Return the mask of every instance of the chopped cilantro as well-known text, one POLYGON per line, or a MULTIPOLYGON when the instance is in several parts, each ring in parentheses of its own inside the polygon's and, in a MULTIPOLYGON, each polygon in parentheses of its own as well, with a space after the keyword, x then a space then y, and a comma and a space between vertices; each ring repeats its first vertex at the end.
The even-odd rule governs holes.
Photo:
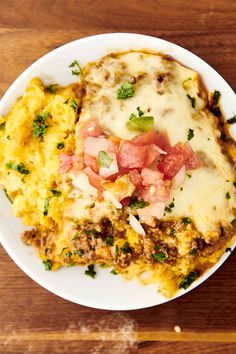
POLYGON ((0 131, 3 131, 5 128, 5 122, 4 122, 0 124, 0 131))
POLYGON ((193 176, 190 174, 186 173, 186 175, 189 179, 190 178, 193 176))
POLYGON ((194 136, 194 130, 193 129, 189 129, 188 132, 188 141, 190 141, 194 136))
POLYGON ((5 188, 3 189, 5 194, 7 198, 10 202, 12 205, 13 202, 9 196, 6 189, 5 188))
POLYGON ((78 249, 80 250, 77 250, 72 253, 77 254, 80 256, 84 255, 84 250, 82 249, 78 249))
POLYGON ((191 219, 187 217, 183 217, 182 219, 182 223, 185 225, 187 225, 192 223, 191 219))
POLYGON ((51 191, 55 197, 60 197, 62 194, 62 192, 58 190, 54 189, 51 190, 51 191))
POLYGON ((108 153, 104 151, 100 151, 98 155, 98 163, 100 168, 109 168, 113 160, 108 154, 108 153))
POLYGON ((175 205, 174 202, 174 198, 173 201, 168 205, 170 206, 166 206, 165 209, 166 212, 171 213, 172 212, 175 205))
POLYGON ((44 267, 45 265, 45 270, 48 271, 50 271, 52 268, 52 264, 50 260, 45 260, 47 261, 43 261, 44 267))
POLYGON ((94 269, 94 265, 90 264, 92 265, 89 265, 87 271, 86 269, 85 274, 91 277, 91 278, 95 278, 96 272, 94 269))
POLYGON ((161 249, 161 245, 155 245, 155 250, 159 251, 161 249))
POLYGON ((192 80, 191 76, 190 78, 189 76, 188 78, 184 80, 182 84, 184 85, 185 83, 192 80))
POLYGON ((11 138, 9 134, 7 137, 8 140, 11 140, 11 138))
POLYGON ((137 109, 139 117, 143 116, 144 114, 144 112, 140 109, 139 105, 136 109, 137 109))
POLYGON ((57 144, 57 149, 63 149, 65 145, 64 144, 63 142, 57 144))
POLYGON ((144 201, 143 199, 137 199, 136 197, 132 199, 129 205, 129 206, 132 210, 141 209, 149 205, 149 203, 144 201))
POLYGON ((59 255, 60 257, 63 253, 63 252, 69 247, 63 247, 61 253, 59 255))
POLYGON ((196 256, 198 253, 198 249, 196 248, 192 248, 189 253, 191 256, 196 256))
POLYGON ((219 91, 215 90, 213 94, 213 105, 217 105, 219 101, 219 99, 221 95, 221 93, 219 91))
POLYGON ((49 198, 46 198, 44 202, 44 213, 43 211, 44 216, 48 215, 49 203, 49 198))
POLYGON ((69 97, 64 103, 64 104, 68 104, 69 100, 69 97))
POLYGON ((115 248, 115 261, 117 262, 119 254, 118 255, 119 249, 118 245, 116 245, 115 248))
POLYGON ((73 240, 77 239, 79 237, 79 233, 76 233, 74 237, 71 239, 73 240))
POLYGON ((17 164, 13 161, 8 161, 10 162, 7 162, 5 166, 9 169, 12 169, 22 174, 27 175, 31 172, 27 169, 25 167, 24 163, 20 162, 22 163, 17 164))
POLYGON ((114 268, 113 271, 112 269, 110 273, 114 275, 117 275, 118 274, 114 268))
POLYGON ((121 251, 125 254, 132 253, 132 250, 128 242, 126 241, 122 247, 120 247, 121 251))
POLYGON ((173 237, 176 236, 176 231, 173 227, 170 231, 169 236, 173 237))
POLYGON ((37 114, 33 122, 33 137, 36 138, 41 138, 46 134, 46 130, 49 126, 46 123, 46 119, 49 117, 50 113, 46 111, 45 111, 37 114))
POLYGON ((47 86, 45 89, 45 91, 52 94, 56 94, 56 87, 59 85, 55 84, 54 84, 47 86))
POLYGON ((151 256, 155 259, 154 260, 159 262, 160 263, 164 263, 164 261, 168 258, 166 254, 163 252, 158 252, 154 254, 151 256))
POLYGON ((226 195, 226 199, 230 199, 231 197, 229 192, 227 192, 226 195))
POLYGON ((194 109, 196 105, 196 101, 195 97, 193 97, 188 94, 187 93, 187 98, 191 101, 191 105, 194 109))
POLYGON ((127 81, 125 81, 118 89, 116 93, 117 93, 116 99, 126 99, 134 96, 135 92, 133 85, 127 81))
POLYGON ((106 237, 105 242, 106 245, 113 246, 114 240, 113 236, 111 235, 110 235, 106 237))
POLYGON ((179 286, 179 288, 187 289, 196 279, 198 276, 197 272, 193 271, 189 273, 188 276, 185 277, 182 281, 179 286))
POLYGON ((229 124, 232 124, 236 123, 236 115, 233 116, 233 117, 227 120, 228 125, 229 124))
POLYGON ((72 252, 71 251, 67 251, 69 252, 66 252, 65 256, 70 258, 72 256, 72 252))
POLYGON ((82 74, 82 69, 80 65, 77 60, 74 60, 69 66, 69 68, 72 68, 72 72, 71 70, 72 75, 80 76, 78 75, 82 74))
POLYGON ((78 105, 75 99, 73 97, 71 103, 70 107, 76 112, 78 105))
POLYGON ((94 238, 98 238, 99 232, 97 230, 93 229, 89 230, 84 230, 84 232, 85 234, 93 236, 94 238))

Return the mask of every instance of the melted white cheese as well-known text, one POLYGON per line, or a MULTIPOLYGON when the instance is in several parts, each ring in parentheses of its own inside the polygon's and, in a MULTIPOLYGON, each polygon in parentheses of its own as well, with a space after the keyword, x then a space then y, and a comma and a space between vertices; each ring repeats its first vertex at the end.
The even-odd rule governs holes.
POLYGON ((170 216, 177 217, 189 216, 194 221, 199 231, 206 235, 208 232, 217 231, 220 223, 229 223, 234 219, 233 212, 235 205, 235 194, 233 185, 234 175, 232 167, 221 151, 217 139, 219 132, 214 128, 210 114, 203 111, 205 104, 204 100, 198 96, 199 90, 197 73, 175 62, 164 59, 158 55, 132 52, 120 55, 115 58, 109 56, 103 59, 100 65, 92 65, 87 72, 85 78, 87 85, 87 92, 83 105, 80 120, 86 120, 93 116, 98 118, 102 127, 106 133, 114 135, 124 139, 130 139, 138 133, 132 132, 127 129, 126 124, 131 113, 137 113, 136 109, 139 105, 141 110, 150 115, 154 116, 156 130, 167 130, 171 144, 187 141, 189 128, 194 130, 194 136, 189 143, 195 152, 201 152, 203 167, 190 173, 192 178, 186 177, 181 192, 179 187, 173 191, 170 200, 175 199, 175 206, 170 216), (122 99, 116 99, 116 91, 124 81, 131 81, 136 78, 134 98, 122 99), (191 101, 187 96, 187 94, 196 99, 196 106, 192 107, 191 101), (165 75, 162 82, 157 81, 161 74, 165 75), (228 191, 231 199, 225 198, 228 191), (208 162, 205 167, 204 161, 208 162))

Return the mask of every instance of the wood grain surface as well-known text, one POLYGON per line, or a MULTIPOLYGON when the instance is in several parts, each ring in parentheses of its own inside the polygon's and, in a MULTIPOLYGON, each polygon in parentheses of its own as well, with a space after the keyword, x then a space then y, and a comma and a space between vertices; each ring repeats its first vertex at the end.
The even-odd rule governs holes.
MULTIPOLYGON (((118 354, 122 353, 159 354, 209 354, 236 353, 236 261, 235 252, 215 274, 197 289, 178 299, 160 306, 138 311, 116 312, 90 309, 66 301, 46 291, 31 280, 17 267, 2 248, 0 248, 0 353, 85 354, 118 354), (182 330, 179 334, 173 330, 178 325, 182 330)), ((48 0, 0 0, 0 96, 4 93, 17 76, 38 58, 53 49, 67 42, 89 35, 108 32, 133 32, 147 34, 169 40, 190 50, 212 65, 228 82, 235 91, 236 87, 236 2, 232 0, 216 0, 181 1, 173 0, 140 1, 66 0, 62 1, 48 0)))

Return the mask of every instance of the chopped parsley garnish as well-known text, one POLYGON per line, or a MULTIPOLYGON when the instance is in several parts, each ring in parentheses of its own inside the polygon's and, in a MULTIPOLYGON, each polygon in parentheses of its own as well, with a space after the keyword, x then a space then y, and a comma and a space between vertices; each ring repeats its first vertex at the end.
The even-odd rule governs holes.
POLYGON ((64 104, 68 104, 69 100, 69 97, 64 103, 64 104))
POLYGON ((229 247, 227 247, 225 251, 226 252, 232 252, 232 249, 229 247))
POLYGON ((132 253, 132 250, 128 242, 126 241, 122 247, 120 247, 121 251, 125 254, 132 253))
POLYGON ((189 76, 188 78, 184 80, 182 84, 184 85, 185 83, 192 80, 191 76, 190 78, 189 76))
POLYGON ((221 95, 221 93, 219 91, 215 90, 213 94, 213 102, 212 100, 213 104, 213 105, 217 105, 219 101, 219 99, 221 95))
POLYGON ((191 105, 194 109, 196 105, 196 101, 195 97, 193 97, 188 94, 187 93, 187 98, 191 101, 191 105))
POLYGON ((154 260, 159 262, 160 263, 164 263, 164 261, 168 258, 166 254, 163 252, 158 252, 154 254, 151 256, 155 259, 154 260))
POLYGON ((236 123, 236 115, 233 116, 233 117, 227 120, 228 125, 229 124, 232 124, 236 123))
POLYGON ((47 86, 45 89, 45 91, 52 94, 56 94, 56 87, 59 85, 55 84, 54 84, 47 86))
POLYGON ((176 231, 173 227, 170 231, 169 236, 173 237, 176 236, 176 231))
POLYGON ((78 75, 82 74, 82 69, 80 65, 77 60, 74 60, 69 66, 69 68, 72 68, 72 72, 71 70, 72 75, 80 76, 78 75))
POLYGON ((118 257, 119 253, 118 255, 119 249, 118 245, 116 245, 115 248, 115 260, 117 263, 118 257))
POLYGON ((96 274, 96 271, 94 269, 94 265, 89 265, 87 271, 86 269, 85 274, 89 276, 94 279, 96 274))
POLYGON ((7 198, 10 202, 12 205, 13 202, 9 196, 6 189, 5 188, 3 189, 5 194, 7 198))
POLYGON ((187 289, 196 279, 198 276, 197 272, 193 271, 189 273, 188 276, 185 277, 182 281, 179 286, 179 288, 187 289))
POLYGON ((70 258, 72 256, 72 252, 71 251, 67 251, 69 252, 66 252, 65 256, 70 258))
POLYGON ((194 130, 193 129, 189 129, 188 132, 188 141, 190 141, 194 136, 194 130))
POLYGON ((175 205, 174 202, 174 198, 173 201, 168 205, 170 206, 166 206, 165 209, 166 212, 171 213, 172 212, 175 205))
POLYGON ((230 199, 231 197, 229 192, 227 192, 226 195, 226 199, 230 199))
POLYGON ((0 131, 3 131, 5 128, 5 122, 4 122, 0 124, 0 131))
POLYGON ((134 113, 131 114, 129 120, 126 124, 127 128, 130 130, 135 131, 146 132, 150 130, 153 130, 154 124, 154 117, 152 116, 145 116, 143 111, 140 110, 140 107, 137 107, 138 115, 137 115, 134 113))
POLYGON ((149 203, 144 201, 143 199, 137 199, 136 197, 132 199, 130 204, 129 205, 129 206, 132 210, 141 209, 149 205, 149 203))
POLYGON ((113 160, 108 154, 108 153, 104 151, 100 151, 98 155, 98 163, 100 168, 109 168, 113 160))
POLYGON ((76 112, 78 105, 75 99, 73 97, 71 103, 70 107, 76 112))
POLYGON ((27 169, 25 167, 24 163, 20 162, 22 163, 17 164, 13 161, 8 161, 10 162, 7 162, 5 166, 9 169, 12 169, 22 174, 27 175, 31 172, 27 169))
POLYGON ((63 142, 57 144, 57 149, 63 149, 65 145, 64 144, 63 142))
POLYGON ((49 203, 49 198, 46 198, 44 202, 44 213, 43 211, 44 216, 48 215, 49 203))
POLYGON ((189 179, 190 178, 193 176, 190 174, 186 173, 186 175, 189 179))
POLYGON ((45 270, 48 271, 50 271, 52 268, 52 264, 50 260, 45 260, 47 261, 43 261, 44 267, 45 265, 45 270))
POLYGON ((98 231, 94 229, 89 229, 91 230, 84 230, 84 232, 85 234, 93 236, 94 238, 98 238, 99 236, 99 231, 98 231))
POLYGON ((64 247, 63 249, 62 247, 62 250, 60 254, 59 255, 60 257, 63 253, 68 247, 64 247))
POLYGON ((198 253, 198 249, 196 248, 192 248, 189 253, 191 256, 196 256, 198 253))
POLYGON ((50 126, 46 124, 46 119, 49 117, 50 113, 46 111, 45 111, 37 114, 33 122, 33 137, 36 138, 42 138, 46 133, 46 129, 50 126))
POLYGON ((110 273, 114 275, 117 275, 118 274, 114 268, 113 271, 112 269, 110 273))
POLYGON ((161 249, 161 245, 155 245, 155 250, 159 251, 161 249))
POLYGON ((76 233, 74 237, 71 239, 74 240, 76 239, 80 236, 79 233, 76 233))
POLYGON ((60 197, 62 194, 62 192, 58 190, 54 189, 51 190, 51 191, 55 197, 60 197))
POLYGON ((106 237, 105 242, 106 245, 113 246, 114 240, 113 236, 111 235, 110 235, 106 237))
POLYGON ((80 250, 77 250, 72 253, 77 254, 80 256, 84 255, 84 250, 82 249, 78 249, 80 250))
POLYGON ((116 99, 126 99, 134 96, 135 92, 133 85, 127 81, 125 81, 118 89, 116 93, 117 93, 116 99))
POLYGON ((191 219, 187 217, 183 217, 182 219, 182 223, 185 225, 187 225, 192 223, 191 219))

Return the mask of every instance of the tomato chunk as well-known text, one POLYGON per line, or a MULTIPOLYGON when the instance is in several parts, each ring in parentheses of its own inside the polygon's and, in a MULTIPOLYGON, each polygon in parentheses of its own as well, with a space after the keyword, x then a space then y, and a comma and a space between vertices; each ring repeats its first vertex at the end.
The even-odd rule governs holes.
POLYGON ((99 189, 101 185, 101 183, 103 180, 103 178, 97 174, 89 167, 85 167, 83 170, 84 173, 88 176, 90 184, 96 188, 99 189))
POLYGON ((71 153, 61 153, 59 157, 60 157, 60 161, 59 170, 60 173, 64 173, 68 171, 73 167, 74 159, 74 155, 71 153))
POLYGON ((90 155, 86 154, 84 154, 84 164, 88 167, 89 167, 96 173, 98 173, 99 169, 97 158, 94 157, 90 155))
POLYGON ((168 154, 163 157, 161 161, 157 166, 160 172, 164 173, 165 180, 166 179, 172 179, 177 173, 185 164, 189 159, 190 158, 192 149, 188 143, 178 143, 172 147, 168 153, 168 154))
POLYGON ((119 150, 118 157, 118 161, 119 165, 123 168, 131 168, 129 169, 142 168, 145 164, 145 163, 147 155, 147 147, 143 146, 139 146, 134 143, 135 142, 128 141, 124 141, 121 145, 119 150))
POLYGON ((164 174, 156 170, 157 171, 147 168, 143 168, 141 172, 141 176, 143 180, 143 184, 148 186, 153 184, 157 183, 158 180, 163 179, 164 175, 164 174))
POLYGON ((142 134, 140 134, 134 137, 132 140, 134 142, 138 145, 144 145, 155 144, 157 143, 157 139, 158 133, 156 131, 152 130, 142 134))
POLYGON ((96 137, 102 134, 103 133, 100 127, 99 122, 97 118, 92 118, 87 121, 83 123, 81 123, 81 125, 79 129, 79 133, 84 139, 87 137, 96 137))
POLYGON ((149 186, 145 186, 141 191, 142 198, 146 201, 150 203, 162 202, 166 202, 169 199, 170 195, 170 191, 171 185, 167 182, 169 181, 164 181, 160 179, 161 180, 156 181, 156 183, 149 186))
POLYGON ((134 169, 129 171, 129 175, 131 182, 137 187, 135 188, 140 188, 142 185, 142 179, 140 174, 138 170, 136 169, 134 169))
POLYGON ((188 160, 185 165, 187 170, 193 170, 197 169, 201 167, 201 162, 197 156, 194 152, 191 147, 188 143, 185 144, 188 144, 190 153, 190 158, 188 160))

